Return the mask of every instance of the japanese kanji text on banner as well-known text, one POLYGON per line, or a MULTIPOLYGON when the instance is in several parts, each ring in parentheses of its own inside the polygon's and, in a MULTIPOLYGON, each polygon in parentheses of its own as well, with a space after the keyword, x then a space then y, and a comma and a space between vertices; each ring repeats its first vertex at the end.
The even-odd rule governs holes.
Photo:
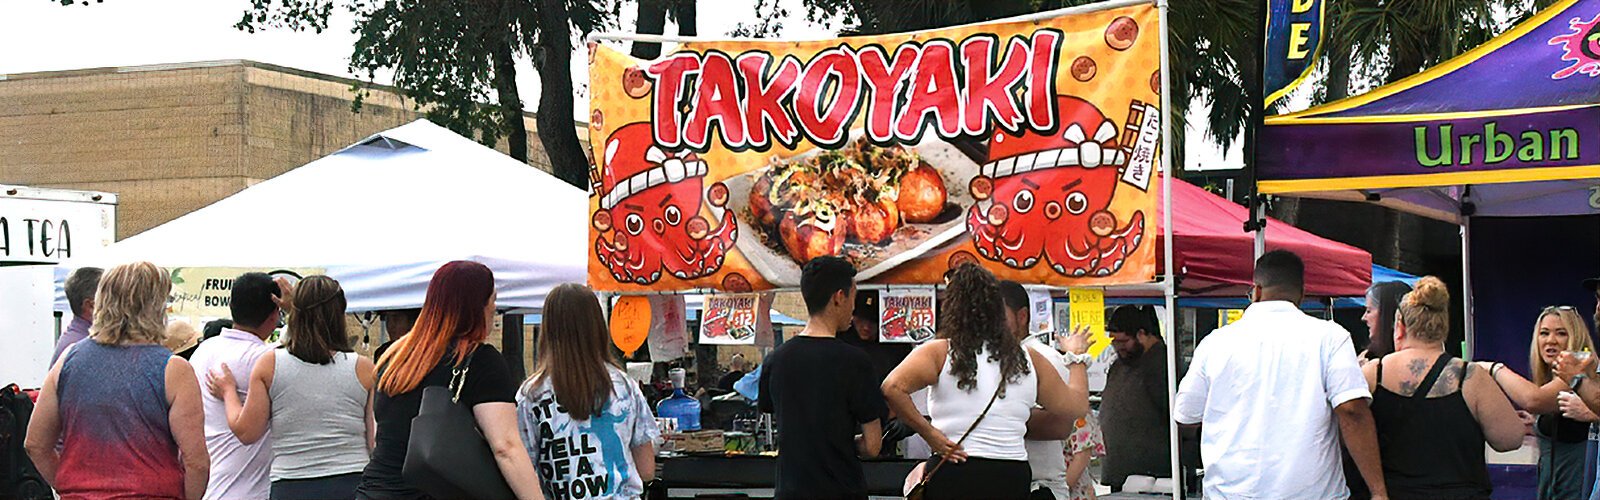
POLYGON ((604 45, 591 45, 591 140, 596 166, 592 172, 590 284, 598 290, 617 291, 713 289, 736 292, 797 287, 802 263, 821 255, 840 255, 856 264, 860 281, 878 284, 937 284, 952 263, 979 262, 1003 279, 1060 286, 1090 286, 1150 282, 1155 274, 1154 224, 1160 136, 1160 29, 1155 5, 1141 4, 1024 22, 1000 22, 897 35, 798 42, 757 41, 689 42, 656 61, 639 61, 604 45))

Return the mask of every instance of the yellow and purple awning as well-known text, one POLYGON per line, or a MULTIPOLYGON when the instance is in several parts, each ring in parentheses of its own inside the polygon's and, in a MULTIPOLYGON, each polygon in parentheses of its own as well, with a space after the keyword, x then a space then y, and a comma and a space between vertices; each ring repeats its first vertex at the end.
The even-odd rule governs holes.
POLYGON ((1371 202, 1443 220, 1458 221, 1461 215, 1514 216, 1600 214, 1600 0, 1563 0, 1486 44, 1411 77, 1357 96, 1296 113, 1268 118, 1260 137, 1259 188, 1262 193, 1371 202))

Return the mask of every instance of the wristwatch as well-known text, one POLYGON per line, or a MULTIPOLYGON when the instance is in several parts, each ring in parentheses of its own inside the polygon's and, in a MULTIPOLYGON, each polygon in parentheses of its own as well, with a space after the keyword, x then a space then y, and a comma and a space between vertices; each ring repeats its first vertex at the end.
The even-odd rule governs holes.
POLYGON ((1074 364, 1089 364, 1093 359, 1093 357, 1086 353, 1075 353, 1067 352, 1062 354, 1065 363, 1069 365, 1074 364))

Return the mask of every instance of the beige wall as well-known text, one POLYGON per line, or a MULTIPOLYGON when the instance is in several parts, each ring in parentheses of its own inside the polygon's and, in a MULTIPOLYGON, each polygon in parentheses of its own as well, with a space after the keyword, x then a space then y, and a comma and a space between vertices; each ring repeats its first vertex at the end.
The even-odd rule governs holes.
MULTIPOLYGON (((118 238, 125 238, 175 218, 330 153, 377 132, 415 120, 421 115, 389 88, 373 88, 360 113, 352 112, 352 80, 246 61, 217 62, 130 68, 107 68, 0 76, 0 183, 104 191, 119 194, 118 238)), ((550 165, 533 133, 533 116, 527 116, 531 163, 547 172, 550 165)), ((507 150, 503 139, 497 149, 507 150)))

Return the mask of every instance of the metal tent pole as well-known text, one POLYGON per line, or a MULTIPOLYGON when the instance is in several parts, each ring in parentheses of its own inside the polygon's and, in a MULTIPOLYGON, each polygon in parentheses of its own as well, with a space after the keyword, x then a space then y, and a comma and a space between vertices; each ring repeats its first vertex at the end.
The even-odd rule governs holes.
POLYGON ((1254 259, 1258 259, 1266 253, 1266 237, 1267 225, 1266 208, 1264 203, 1257 202, 1251 215, 1259 223, 1254 232, 1254 243, 1253 245, 1254 259))
POLYGON ((1471 240, 1470 215, 1462 214, 1460 223, 1462 244, 1462 274, 1464 326, 1464 344, 1462 357, 1467 360, 1474 360, 1475 348, 1475 331, 1474 298, 1471 274, 1472 270, 1471 261, 1471 240))
MULTIPOLYGON (((1177 288, 1175 279, 1172 196, 1172 178, 1175 172, 1172 163, 1171 123, 1173 118, 1171 113, 1170 36, 1168 18, 1169 5, 1167 0, 1156 0, 1161 34, 1160 40, 1161 108, 1161 172, 1163 200, 1162 215, 1164 263, 1164 274, 1163 278, 1168 334, 1166 343, 1168 364, 1167 393, 1169 408, 1175 408, 1178 374, 1176 369, 1178 365, 1176 300, 1177 288)), ((1172 498, 1176 500, 1182 498, 1183 478, 1179 457, 1179 430, 1176 420, 1169 415, 1166 419, 1169 433, 1170 469, 1172 488, 1172 498)))

